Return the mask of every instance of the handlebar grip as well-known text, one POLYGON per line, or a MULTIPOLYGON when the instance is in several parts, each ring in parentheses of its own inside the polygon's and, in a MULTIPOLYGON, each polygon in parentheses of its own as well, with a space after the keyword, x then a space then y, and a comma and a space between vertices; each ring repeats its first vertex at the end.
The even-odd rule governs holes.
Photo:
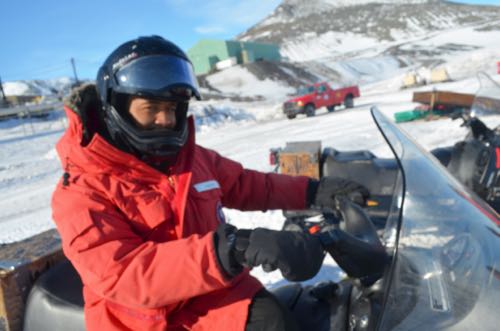
POLYGON ((346 232, 339 229, 333 229, 327 231, 321 232, 317 235, 323 247, 334 259, 337 263, 349 276, 359 278, 378 275, 382 274, 389 259, 387 254, 382 246, 367 242, 353 236, 346 232))

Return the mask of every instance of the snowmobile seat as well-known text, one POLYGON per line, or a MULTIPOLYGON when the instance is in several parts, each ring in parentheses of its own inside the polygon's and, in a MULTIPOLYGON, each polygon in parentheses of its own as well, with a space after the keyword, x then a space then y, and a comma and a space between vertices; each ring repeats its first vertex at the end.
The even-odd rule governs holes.
POLYGON ((83 308, 82 283, 80 278, 76 271, 69 261, 65 260, 51 268, 39 277, 30 291, 26 305, 26 311, 24 317, 24 331, 60 331, 64 330, 81 331, 85 331, 83 308))
POLYGON ((301 330, 326 330, 347 331, 348 304, 352 286, 346 282, 337 283, 329 282, 323 282, 313 285, 309 285, 302 287, 300 283, 294 283, 286 285, 270 290, 280 303, 287 307, 291 311, 299 325, 301 330))
POLYGON ((303 290, 302 286, 298 283, 291 283, 293 284, 288 284, 284 286, 279 287, 272 290, 271 291, 281 304, 292 311, 303 290))
POLYGON ((368 161, 373 159, 376 157, 370 152, 365 150, 355 151, 346 151, 340 152, 332 148, 325 148, 323 154, 323 158, 330 157, 335 158, 337 162, 344 162, 361 161, 363 160, 368 161))

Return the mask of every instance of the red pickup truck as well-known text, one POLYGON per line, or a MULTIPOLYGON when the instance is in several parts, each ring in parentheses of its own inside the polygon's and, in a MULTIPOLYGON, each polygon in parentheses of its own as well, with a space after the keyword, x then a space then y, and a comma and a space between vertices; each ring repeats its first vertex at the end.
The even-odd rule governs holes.
POLYGON ((283 111, 289 119, 295 118, 297 114, 306 114, 307 117, 315 115, 315 110, 325 106, 328 110, 330 112, 334 111, 335 107, 343 104, 347 108, 352 108, 354 105, 354 98, 359 97, 360 95, 358 86, 353 86, 336 89, 331 88, 328 83, 322 82, 307 86, 298 90, 298 96, 285 102, 283 105, 283 111))

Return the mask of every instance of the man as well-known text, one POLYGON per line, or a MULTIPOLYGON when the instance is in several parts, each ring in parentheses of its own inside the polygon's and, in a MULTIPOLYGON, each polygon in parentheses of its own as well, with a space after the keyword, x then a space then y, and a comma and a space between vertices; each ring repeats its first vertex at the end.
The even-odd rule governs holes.
POLYGON ((195 144, 192 118, 186 117, 190 97, 200 98, 196 79, 187 56, 176 45, 157 36, 139 38, 125 43, 111 53, 98 72, 96 87, 90 84, 76 91, 65 109, 71 125, 56 146, 65 172, 53 195, 53 217, 62 238, 64 252, 81 276, 84 288, 86 326, 88 330, 293 330, 297 328, 292 316, 257 280, 249 275, 249 268, 262 265, 268 270, 279 269, 288 280, 303 280, 314 276, 320 268, 324 254, 318 239, 308 234, 274 231, 265 229, 239 230, 225 223, 222 206, 244 210, 303 209, 313 205, 331 205, 333 195, 364 191, 358 184, 332 177, 318 182, 307 178, 262 173, 245 169, 239 164, 195 144))

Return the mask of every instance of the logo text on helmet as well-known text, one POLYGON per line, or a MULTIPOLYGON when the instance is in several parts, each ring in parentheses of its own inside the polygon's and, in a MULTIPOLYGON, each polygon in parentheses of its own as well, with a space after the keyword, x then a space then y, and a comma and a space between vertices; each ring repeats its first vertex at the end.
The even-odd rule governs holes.
POLYGON ((129 54, 128 54, 120 59, 112 65, 112 70, 114 71, 122 67, 127 63, 134 59, 134 58, 138 57, 138 53, 134 52, 133 52, 129 54))

